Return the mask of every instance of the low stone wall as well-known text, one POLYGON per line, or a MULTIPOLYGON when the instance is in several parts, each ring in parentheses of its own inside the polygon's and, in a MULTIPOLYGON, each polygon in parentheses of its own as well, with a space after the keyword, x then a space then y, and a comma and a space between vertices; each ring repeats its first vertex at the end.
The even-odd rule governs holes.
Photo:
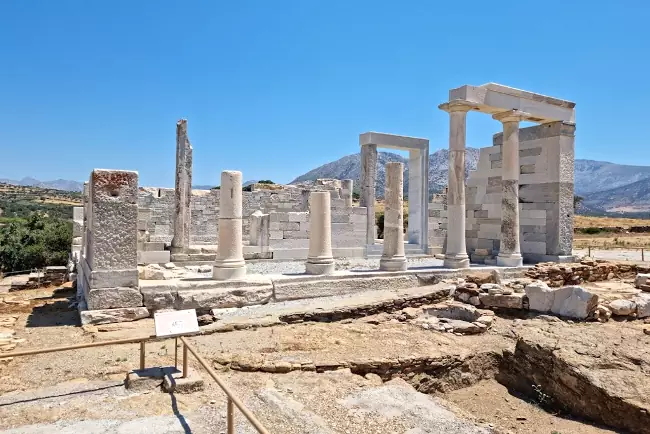
POLYGON ((429 250, 433 253, 444 253, 446 249, 447 223, 447 194, 446 193, 432 195, 432 198, 429 204, 428 217, 428 242, 429 250))
MULTIPOLYGON (((248 241, 250 232, 250 215, 259 210, 266 214, 304 213, 308 211, 308 199, 310 191, 330 191, 333 214, 333 223, 342 223, 345 214, 358 214, 351 211, 350 201, 345 199, 352 194, 341 186, 341 180, 318 180, 314 185, 256 185, 263 188, 244 191, 242 195, 243 219, 243 239, 248 241), (337 222, 334 215, 339 215, 337 222)), ((140 187, 138 194, 138 209, 147 210, 148 215, 145 227, 149 235, 149 241, 169 243, 173 236, 174 188, 140 187)), ((220 189, 211 190, 192 190, 191 207, 190 245, 216 245, 218 237, 218 216, 220 204, 220 189)), ((277 239, 307 239, 306 228, 292 229, 297 225, 275 225, 273 231, 301 232, 297 234, 287 234, 280 238, 278 233, 274 234, 277 239)), ((302 221, 275 220, 276 222, 297 223, 302 221)), ((361 241, 358 246, 365 244, 361 241)))
POLYGON ((570 285, 579 284, 585 281, 590 282, 609 280, 616 278, 629 278, 633 277, 638 273, 648 273, 650 269, 650 265, 642 265, 610 262, 602 260, 585 259, 578 263, 556 264, 558 263, 540 263, 531 268, 526 272, 526 276, 533 279, 543 281, 552 287, 560 287, 566 285, 570 285))

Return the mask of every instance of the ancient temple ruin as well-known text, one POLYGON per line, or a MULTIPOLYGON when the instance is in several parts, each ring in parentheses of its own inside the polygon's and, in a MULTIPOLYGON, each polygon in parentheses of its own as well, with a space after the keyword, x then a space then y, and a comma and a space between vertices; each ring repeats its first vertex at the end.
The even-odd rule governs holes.
POLYGON ((185 119, 177 123, 175 188, 139 187, 137 172, 94 169, 84 191, 84 206, 75 210, 75 242, 78 295, 87 322, 130 320, 150 315, 153 310, 166 309, 228 307, 315 296, 329 292, 353 292, 370 284, 416 285, 441 273, 453 273, 454 269, 470 267, 470 262, 486 266, 519 267, 523 262, 570 261, 572 242, 575 103, 490 83, 482 86, 465 86, 449 91, 449 100, 439 107, 450 115, 448 192, 429 192, 428 171, 429 139, 370 132, 360 134, 361 159, 360 204, 353 201, 354 180, 325 179, 298 185, 254 185, 242 192, 240 171, 224 171, 220 188, 192 191, 192 148, 185 119), (384 239, 377 240, 375 222, 377 147, 409 150, 409 192, 403 192, 403 164, 388 163, 384 239), (465 179, 466 116, 470 110, 490 114, 504 126, 481 151, 477 169, 465 179), (304 260, 306 275, 258 275, 247 273, 244 260, 304 260), (203 275, 190 279, 176 278, 164 270, 149 276, 137 266, 172 263, 204 268, 203 275), (335 270, 335 258, 382 258, 375 273, 335 270), (442 253, 445 259, 429 270, 409 270, 407 259, 410 255, 431 256, 442 253), (408 228, 402 233, 402 195, 408 196, 408 228), (521 121, 533 122, 537 125, 519 129, 521 121))

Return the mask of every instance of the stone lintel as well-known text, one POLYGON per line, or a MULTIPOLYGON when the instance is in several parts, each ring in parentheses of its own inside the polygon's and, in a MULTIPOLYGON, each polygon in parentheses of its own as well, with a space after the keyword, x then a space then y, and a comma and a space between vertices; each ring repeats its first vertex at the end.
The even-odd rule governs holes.
POLYGON ((494 114, 502 111, 515 109, 530 113, 530 121, 541 123, 559 121, 575 122, 575 103, 493 83, 478 86, 466 85, 449 91, 449 100, 465 100, 477 104, 479 111, 490 114, 494 114))
POLYGON ((429 143, 429 139, 413 137, 396 135, 384 133, 372 132, 367 132, 359 135, 359 142, 360 146, 369 145, 375 145, 382 148, 397 149, 416 149, 423 150, 428 149, 429 143))

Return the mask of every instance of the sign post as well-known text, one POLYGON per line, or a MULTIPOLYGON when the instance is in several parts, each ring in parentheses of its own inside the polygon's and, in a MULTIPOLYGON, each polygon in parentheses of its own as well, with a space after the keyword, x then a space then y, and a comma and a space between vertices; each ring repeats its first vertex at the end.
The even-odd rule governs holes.
MULTIPOLYGON (((186 310, 172 311, 154 313, 155 331, 157 337, 175 337, 175 367, 177 367, 177 337, 201 332, 200 331, 195 308, 186 310)), ((182 377, 186 378, 188 374, 188 353, 187 348, 184 344, 183 351, 183 366, 182 377)))

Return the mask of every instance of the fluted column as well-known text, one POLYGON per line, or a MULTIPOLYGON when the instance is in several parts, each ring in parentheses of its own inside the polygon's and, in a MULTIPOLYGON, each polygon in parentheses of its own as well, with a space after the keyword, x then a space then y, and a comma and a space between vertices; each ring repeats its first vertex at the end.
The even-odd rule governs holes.
POLYGON ((401 271, 406 270, 407 266, 404 244, 403 223, 403 164, 399 162, 390 162, 385 165, 386 178, 384 199, 385 203, 384 216, 384 234, 383 252, 380 262, 380 269, 386 271, 401 271))
POLYGON ((242 234, 242 173, 238 171, 223 171, 221 177, 219 212, 219 236, 217 253, 213 271, 213 278, 217 280, 242 279, 246 273, 245 261, 243 257, 242 234))
POLYGON ((329 191, 314 191, 310 193, 309 202, 310 206, 309 221, 309 248, 308 257, 306 263, 306 272, 309 274, 330 274, 335 270, 335 265, 332 252, 331 229, 331 199, 329 191))
POLYGON ((474 107, 471 103, 460 101, 453 101, 440 105, 439 108, 450 114, 449 150, 449 161, 447 205, 448 218, 446 251, 443 265, 448 268, 469 268, 469 259, 466 249, 466 232, 465 173, 466 131, 466 113, 474 107))
POLYGON ((500 249, 497 258, 497 266, 521 266, 523 262, 520 247, 519 198, 519 176, 520 172, 519 155, 519 122, 529 117, 526 113, 516 110, 512 110, 496 114, 492 117, 503 123, 502 168, 502 215, 500 239, 500 249))

